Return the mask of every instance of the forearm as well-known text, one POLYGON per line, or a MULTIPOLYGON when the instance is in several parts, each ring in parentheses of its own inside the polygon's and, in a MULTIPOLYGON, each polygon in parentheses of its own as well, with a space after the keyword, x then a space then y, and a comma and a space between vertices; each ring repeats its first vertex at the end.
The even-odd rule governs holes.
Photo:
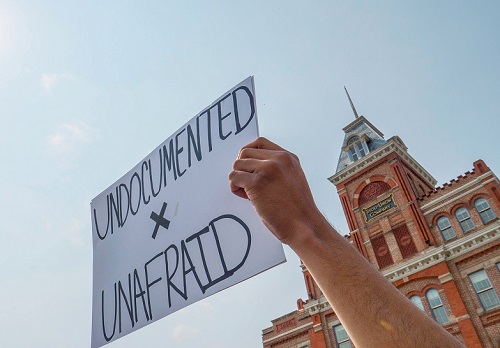
POLYGON ((297 157, 293 154, 264 138, 260 138, 242 148, 233 166, 233 170, 229 175, 230 190, 236 195, 250 200, 264 223, 278 239, 292 248, 302 260, 320 287, 357 347, 419 347, 460 347, 460 343, 429 317, 417 308, 381 275, 363 256, 332 228, 317 208, 297 157))
POLYGON ((362 255, 331 227, 323 217, 318 215, 309 225, 302 224, 294 235, 299 236, 288 245, 294 250, 304 263, 322 290, 337 315, 357 347, 462 347, 457 340, 426 314, 418 309, 391 284, 362 255))

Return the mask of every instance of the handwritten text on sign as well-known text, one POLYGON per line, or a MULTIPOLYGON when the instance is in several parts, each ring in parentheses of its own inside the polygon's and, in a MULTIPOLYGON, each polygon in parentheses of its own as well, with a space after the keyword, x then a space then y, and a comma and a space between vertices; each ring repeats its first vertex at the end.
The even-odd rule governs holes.
POLYGON ((285 261, 282 246, 265 228, 249 202, 232 195, 229 190, 227 176, 240 148, 258 136, 253 78, 248 78, 194 117, 119 180, 91 201, 92 228, 94 252, 92 330, 92 347, 98 347, 110 342, 201 299, 285 261))

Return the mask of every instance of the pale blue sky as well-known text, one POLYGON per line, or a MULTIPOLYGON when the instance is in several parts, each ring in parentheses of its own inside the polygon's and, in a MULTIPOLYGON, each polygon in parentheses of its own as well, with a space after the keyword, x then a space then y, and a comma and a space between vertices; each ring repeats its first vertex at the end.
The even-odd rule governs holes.
MULTIPOLYGON (((348 231, 334 186, 325 179, 334 173, 343 137, 342 128, 354 119, 343 90, 346 85, 359 113, 368 118, 387 138, 399 134, 413 155, 441 184, 471 169, 473 160, 482 158, 495 172, 500 173, 497 139, 500 126, 500 1, 379 1, 246 1, 56 1, 0 0, 0 154, 3 164, 0 173, 0 215, 2 219, 0 251, 2 285, 0 291, 0 345, 7 347, 90 347, 92 247, 90 221, 90 200, 120 177, 196 113, 247 76, 255 76, 260 133, 299 154, 320 209, 345 235, 348 231)), ((262 329, 271 325, 270 320, 296 309, 296 299, 306 297, 298 260, 287 247, 289 262, 202 301, 115 342, 108 347, 260 347, 262 329)))

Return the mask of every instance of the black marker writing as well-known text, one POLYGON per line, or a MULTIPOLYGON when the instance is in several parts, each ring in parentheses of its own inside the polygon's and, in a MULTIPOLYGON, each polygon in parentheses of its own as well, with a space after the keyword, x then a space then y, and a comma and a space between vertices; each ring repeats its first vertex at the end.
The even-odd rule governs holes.
POLYGON ((153 293, 152 289, 156 287, 158 292, 163 293, 168 302, 168 308, 172 307, 174 302, 185 301, 189 299, 190 294, 199 293, 204 294, 209 288, 230 277, 242 267, 247 259, 250 251, 252 238, 249 227, 239 218, 231 214, 224 214, 212 220, 201 230, 176 244, 169 245, 163 252, 159 252, 145 263, 142 269, 135 269, 127 274, 125 282, 118 280, 113 287, 114 294, 110 295, 103 290, 101 292, 102 333, 106 341, 111 341, 117 332, 121 333, 125 325, 131 329, 141 320, 149 321, 154 319, 153 293), (225 256, 228 251, 221 241, 221 228, 226 228, 231 227, 230 234, 226 231, 225 235, 241 235, 246 244, 238 260, 231 259, 229 266, 225 256), (163 276, 158 275, 151 277, 151 267, 156 266, 156 270, 163 269, 163 276), (188 277, 193 277, 198 288, 188 288, 188 277), (218 263, 219 267, 210 268, 208 264, 218 263), (111 317, 105 317, 105 313, 113 313, 111 317), (211 258, 209 263, 207 257, 211 258))
POLYGON ((249 125, 255 114, 254 97, 250 89, 244 86, 240 86, 230 93, 222 97, 211 106, 192 119, 189 124, 179 130, 138 166, 129 179, 123 181, 112 187, 106 195, 106 202, 99 211, 94 207, 92 211, 92 221, 95 232, 100 240, 102 240, 124 226, 129 215, 135 216, 143 205, 148 205, 153 197, 157 197, 169 182, 179 180, 196 163, 202 161, 204 156, 213 151, 215 145, 213 131, 221 142, 231 136, 235 136, 240 133, 249 125), (249 113, 242 112, 249 109, 249 113))

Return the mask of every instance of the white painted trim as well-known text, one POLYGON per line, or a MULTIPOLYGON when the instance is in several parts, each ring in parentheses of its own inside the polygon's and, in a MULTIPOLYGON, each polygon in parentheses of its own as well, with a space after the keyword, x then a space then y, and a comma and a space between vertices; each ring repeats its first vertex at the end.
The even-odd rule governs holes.
POLYGON ((318 313, 324 312, 330 309, 331 307, 326 297, 320 297, 320 298, 313 301, 309 301, 309 302, 304 304, 303 308, 304 310, 308 310, 310 315, 312 315, 318 313))
POLYGON ((448 244, 442 246, 436 247, 432 250, 427 249, 420 255, 394 267, 385 270, 381 273, 390 281, 393 282, 404 278, 428 268, 443 261, 451 260, 460 256, 467 252, 472 251, 486 244, 500 239, 500 221, 489 227, 465 236, 448 244))
POLYGON ((283 337, 290 334, 294 333, 308 327, 312 327, 313 325, 312 321, 311 323, 308 323, 299 327, 297 327, 289 331, 283 333, 271 338, 262 341, 263 344, 265 344, 273 341, 283 337))
POLYGON ((479 183, 481 188, 485 186, 488 183, 495 181, 494 177, 486 181, 481 184, 481 179, 484 176, 481 176, 469 183, 452 191, 441 197, 420 207, 424 215, 427 215, 435 211, 452 202, 461 198, 478 189, 477 187, 472 188, 458 196, 454 197, 453 200, 446 201, 440 205, 433 208, 429 210, 424 212, 425 209, 443 200, 448 198, 452 195, 465 189, 471 186, 479 183))
POLYGON ((386 143, 386 144, 356 161, 347 167, 327 179, 334 184, 336 184, 349 178, 357 173, 364 168, 383 157, 386 153, 395 152, 400 155, 403 160, 426 180, 434 186, 436 185, 437 181, 399 144, 403 141, 397 136, 392 136, 386 143))

